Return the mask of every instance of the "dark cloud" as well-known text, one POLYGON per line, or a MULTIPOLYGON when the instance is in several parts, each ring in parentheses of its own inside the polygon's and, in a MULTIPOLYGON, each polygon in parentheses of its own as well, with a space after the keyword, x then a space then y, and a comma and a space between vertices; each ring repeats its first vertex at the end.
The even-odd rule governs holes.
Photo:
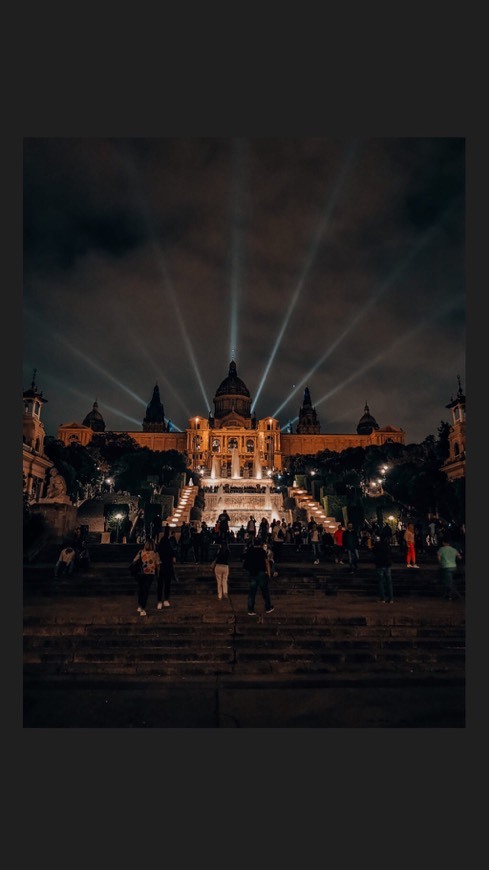
POLYGON ((445 406, 457 388, 456 375, 465 376, 464 204, 465 154, 463 138, 347 139, 279 139, 172 138, 164 139, 26 139, 24 145, 24 380, 27 385, 36 366, 39 385, 49 400, 42 416, 51 435, 62 422, 83 420, 96 397, 109 429, 136 427, 158 381, 166 414, 183 429, 189 413, 205 413, 229 367, 231 324, 235 320, 237 372, 257 400, 257 416, 279 411, 281 425, 296 416, 307 384, 325 432, 354 432, 366 400, 379 423, 404 427, 408 443, 435 433, 441 419, 449 419, 445 406))

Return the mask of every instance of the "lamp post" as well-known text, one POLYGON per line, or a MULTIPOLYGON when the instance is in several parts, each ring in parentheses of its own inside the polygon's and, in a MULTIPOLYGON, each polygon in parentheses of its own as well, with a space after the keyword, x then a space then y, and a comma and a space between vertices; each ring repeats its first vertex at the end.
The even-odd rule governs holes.
POLYGON ((116 513, 115 517, 117 524, 116 542, 120 544, 120 538, 121 522, 123 515, 120 513, 116 513))

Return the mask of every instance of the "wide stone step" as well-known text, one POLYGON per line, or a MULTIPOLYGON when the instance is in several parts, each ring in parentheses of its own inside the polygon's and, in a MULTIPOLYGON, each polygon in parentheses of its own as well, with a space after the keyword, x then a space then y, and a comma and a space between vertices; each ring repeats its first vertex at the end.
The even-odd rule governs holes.
POLYGON ((24 588, 24 719, 25 727, 108 726, 190 726, 219 721, 219 727, 227 727, 224 705, 240 723, 284 725, 330 725, 334 722, 357 725, 396 724, 458 724, 464 719, 465 650, 465 602, 446 602, 432 581, 437 572, 428 568, 406 573, 406 586, 426 583, 432 594, 397 594, 394 606, 377 603, 373 568, 337 587, 337 594, 327 594, 340 574, 333 566, 317 578, 311 566, 289 565, 290 577, 272 579, 273 613, 266 615, 261 597, 257 596, 257 616, 247 616, 247 573, 241 572, 227 599, 218 602, 215 581, 208 567, 181 568, 180 582, 173 587, 171 607, 156 611, 155 583, 149 596, 147 617, 141 619, 136 610, 135 583, 116 562, 98 566, 89 578, 35 580, 39 565, 27 567, 24 588), (368 712, 353 686, 370 685, 368 712), (312 703, 322 710, 317 719, 305 699, 308 691, 312 703), (424 689, 412 694, 413 679, 424 689), (152 687, 143 698, 144 686, 152 687), (326 686, 335 686, 332 696, 326 686))
POLYGON ((24 632, 24 673, 34 679, 38 675, 104 674, 148 674, 186 678, 207 674, 237 673, 241 674, 349 672, 354 670, 384 673, 387 668, 404 673, 425 670, 463 675, 465 664, 464 624, 452 624, 441 618, 437 624, 416 624, 414 619, 400 616, 397 623, 380 625, 364 617, 338 618, 310 615, 281 617, 281 621, 231 617, 229 623, 213 624, 197 614, 179 614, 172 611, 171 622, 148 623, 135 616, 131 622, 75 624, 73 615, 51 621, 49 615, 26 618, 24 632))
MULTIPOLYGON (((131 542, 126 544, 113 543, 109 544, 93 543, 88 546, 90 557, 93 564, 114 563, 127 563, 132 560, 142 545, 131 542)), ((283 543, 277 563, 298 564, 308 563, 313 566, 313 557, 310 545, 304 545, 298 551, 294 544, 283 543)), ((38 552, 33 562, 28 564, 44 563, 54 565, 62 548, 60 544, 55 545, 49 544, 38 552)), ((244 543, 231 543, 230 547, 232 564, 242 562, 245 549, 244 543)), ((400 548, 393 548, 393 568, 400 568, 409 573, 415 573, 414 569, 406 569, 404 556, 400 548)), ((430 553, 418 554, 418 563, 421 568, 427 566, 437 567, 436 553, 430 553)), ((334 565, 334 554, 332 550, 320 554, 319 565, 334 565)), ((373 564, 371 553, 368 549, 359 549, 360 564, 373 564)), ((209 564, 217 551, 217 544, 212 543, 209 549, 208 558, 209 564)), ((336 566, 340 570, 348 570, 348 565, 346 561, 341 565, 336 566)), ((189 557, 188 564, 194 561, 189 557)))

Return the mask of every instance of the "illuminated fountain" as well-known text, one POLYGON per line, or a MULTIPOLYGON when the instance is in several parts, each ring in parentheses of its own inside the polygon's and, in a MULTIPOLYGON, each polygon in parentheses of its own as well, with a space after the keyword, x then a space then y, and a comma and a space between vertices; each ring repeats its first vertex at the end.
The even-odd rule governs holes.
POLYGON ((251 514, 255 516, 257 525, 264 516, 270 524, 274 519, 280 521, 284 518, 290 522, 289 512, 284 510, 282 492, 272 492, 274 485, 270 478, 264 480, 258 452, 254 455, 253 474, 250 478, 241 476, 238 450, 234 447, 231 452, 231 477, 221 477, 219 473, 219 458, 213 455, 210 476, 202 478, 201 484, 204 489, 205 507, 202 513, 202 519, 210 527, 214 526, 220 513, 225 509, 230 517, 230 529, 237 533, 241 525, 246 526, 251 514))
POLYGON ((239 456, 237 448, 233 448, 231 452, 231 479, 240 479, 240 465, 239 456))
POLYGON ((218 457, 215 453, 212 458, 211 472, 210 477, 214 480, 221 476, 220 475, 219 461, 218 457))

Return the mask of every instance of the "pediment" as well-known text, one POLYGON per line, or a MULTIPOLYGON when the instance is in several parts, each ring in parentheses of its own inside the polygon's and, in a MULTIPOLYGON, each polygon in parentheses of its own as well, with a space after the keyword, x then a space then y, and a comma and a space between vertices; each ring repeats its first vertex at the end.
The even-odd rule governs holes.
POLYGON ((221 428, 245 428, 245 422, 244 418, 240 415, 239 415, 234 411, 232 411, 224 417, 222 417, 220 421, 221 425, 221 428))

